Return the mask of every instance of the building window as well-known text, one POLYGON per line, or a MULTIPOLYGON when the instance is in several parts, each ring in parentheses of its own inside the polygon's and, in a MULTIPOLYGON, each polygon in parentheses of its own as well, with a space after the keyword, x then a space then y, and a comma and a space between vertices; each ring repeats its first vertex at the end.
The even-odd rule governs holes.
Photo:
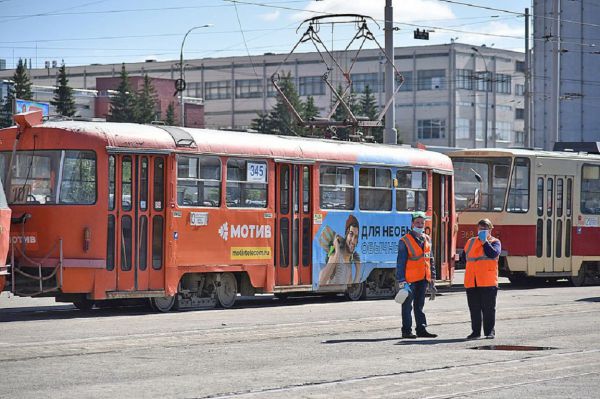
POLYGON ((445 70, 441 69, 436 70, 422 70, 418 71, 418 90, 442 90, 446 88, 445 70))
POLYGON ((336 209, 349 210, 354 209, 354 173, 353 169, 349 167, 333 166, 320 166, 320 173, 319 189, 320 195, 320 205, 321 209, 336 209))
POLYGON ((470 119, 462 118, 458 118, 456 121, 456 131, 455 138, 458 139, 470 139, 470 119))
POLYGON ((473 90, 473 70, 467 69, 456 69, 456 89, 462 89, 473 90))
POLYGON ((325 95, 325 84, 323 78, 320 76, 307 76, 299 78, 299 96, 306 96, 325 95))
POLYGON ((510 122, 503 122, 497 121, 496 124, 496 141, 498 141, 509 142, 512 129, 512 123, 510 122))
POLYGON ((490 72, 480 71, 479 71, 475 73, 475 79, 477 79, 477 90, 480 91, 486 91, 491 92, 492 90, 492 81, 491 76, 492 76, 490 72))
POLYGON ((411 170, 398 170, 396 177, 397 181, 396 196, 396 211, 425 211, 427 208, 427 175, 425 171, 411 170))
POLYGON ((515 131, 514 134, 514 143, 517 145, 523 146, 524 144, 524 131, 515 131))
POLYGON ((229 208, 243 207, 244 208, 267 208, 267 202, 268 167, 266 161, 233 159, 229 159, 227 163, 226 202, 229 208))
POLYGON ((230 99, 231 97, 231 80, 227 80, 223 81, 205 82, 205 100, 230 99))
MULTIPOLYGON (((483 120, 476 120, 476 140, 479 140, 483 141, 484 137, 484 124, 483 120)), ((488 120, 487 125, 487 129, 488 139, 490 138, 491 134, 491 121, 488 120)))
POLYGON ((496 91, 497 93, 506 94, 510 94, 511 92, 511 76, 506 74, 496 74, 496 80, 495 78, 496 86, 496 91))
POLYGON ((519 96, 523 96, 525 92, 525 85, 521 84, 516 84, 515 87, 515 94, 519 96))
POLYGON ((523 120, 524 118, 524 109, 522 108, 516 108, 515 111, 515 119, 519 120, 523 120))
POLYGON ((235 80, 235 98, 261 98, 263 91, 263 79, 250 79, 246 80, 235 80))
POLYGON ((517 60, 515 64, 515 68, 516 72, 520 72, 524 73, 526 72, 525 63, 524 61, 519 61, 517 60))
POLYGON ((584 214, 600 214, 600 166, 596 165, 584 165, 582 168, 581 193, 581 212, 584 214))
POLYGON ((391 211, 392 203, 392 193, 391 172, 389 169, 373 168, 361 168, 359 172, 359 206, 361 210, 391 211))
POLYGON ((186 89, 185 94, 187 97, 191 97, 200 98, 202 97, 201 88, 202 90, 202 83, 196 82, 190 82, 186 84, 186 89))
POLYGON ((378 92, 382 91, 383 83, 383 79, 378 79, 378 73, 358 73, 356 74, 351 74, 352 86, 353 91, 357 93, 364 93, 366 85, 367 87, 368 85, 371 92, 378 92))
POLYGON ((213 156, 187 156, 179 155, 177 158, 177 205, 184 206, 219 207, 221 195, 221 165, 219 157, 213 156))
MULTIPOLYGON (((405 72, 401 72, 402 77, 403 75, 404 81, 402 85, 399 90, 401 92, 412 92, 414 88, 413 79, 413 73, 412 71, 409 71, 405 72)), ((384 91, 386 90, 381 90, 384 91)))
POLYGON ((445 120, 435 119, 431 120, 418 120, 417 133, 417 137, 420 139, 434 139, 445 138, 445 120))

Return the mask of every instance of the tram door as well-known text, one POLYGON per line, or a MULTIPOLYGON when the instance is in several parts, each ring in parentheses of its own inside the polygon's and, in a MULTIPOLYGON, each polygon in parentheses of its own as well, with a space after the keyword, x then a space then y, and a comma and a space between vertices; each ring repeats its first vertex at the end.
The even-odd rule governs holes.
POLYGON ((109 224, 107 252, 107 268, 116 270, 116 287, 118 291, 131 291, 164 288, 163 250, 164 230, 164 182, 165 160, 163 156, 120 154, 110 156, 109 163, 110 184, 109 189, 109 224))
POLYGON ((450 214, 451 199, 451 176, 449 176, 437 173, 433 173, 432 186, 433 193, 432 200, 432 230, 431 234, 432 242, 433 256, 435 260, 437 280, 448 279, 452 276, 441 274, 450 269, 447 267, 451 256, 451 249, 452 238, 450 214))
POLYGON ((554 273, 567 272, 571 270, 571 239, 573 207, 573 176, 557 175, 546 175, 537 177, 537 199, 536 248, 536 257, 544 263, 538 266, 537 271, 542 271, 548 273, 554 273))
POLYGON ((275 263, 276 285, 280 286, 291 285, 310 285, 312 281, 311 263, 312 253, 312 186, 311 182, 312 172, 312 166, 295 164, 278 163, 276 174, 276 200, 277 214, 275 263))

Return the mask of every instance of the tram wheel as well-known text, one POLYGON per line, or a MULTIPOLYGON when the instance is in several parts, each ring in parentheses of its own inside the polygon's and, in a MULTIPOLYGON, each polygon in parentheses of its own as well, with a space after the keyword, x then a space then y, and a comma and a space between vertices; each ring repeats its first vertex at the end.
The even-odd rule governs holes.
POLYGON ((86 298, 83 298, 73 301, 73 305, 79 310, 84 311, 88 311, 92 309, 94 305, 94 302, 86 298))
POLYGON ((237 292, 237 281, 235 277, 232 273, 221 273, 220 278, 220 285, 216 288, 217 299, 220 306, 224 308, 232 308, 236 300, 237 292))
POLYGON ((348 285, 348 287, 345 294, 346 298, 353 301, 357 301, 365 298, 366 297, 366 293, 365 284, 363 283, 357 283, 359 284, 354 284, 348 285))
POLYGON ((577 276, 571 276, 570 279, 571 284, 576 287, 580 287, 584 285, 585 285, 585 280, 586 280, 584 271, 583 267, 581 267, 578 272, 577 276))
POLYGON ((176 295, 172 296, 162 297, 151 298, 151 304, 152 308, 161 313, 166 313, 172 310, 175 304, 177 296, 176 295))

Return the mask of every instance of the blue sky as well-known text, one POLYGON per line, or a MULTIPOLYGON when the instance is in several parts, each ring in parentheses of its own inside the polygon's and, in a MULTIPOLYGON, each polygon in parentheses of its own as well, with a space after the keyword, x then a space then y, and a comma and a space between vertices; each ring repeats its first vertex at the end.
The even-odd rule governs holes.
MULTIPOLYGON (((267 52, 284 53, 290 52, 303 31, 295 32, 302 19, 326 13, 358 13, 372 16, 382 27, 371 23, 370 28, 383 47, 383 12, 386 0, 238 0, 235 4, 230 0, 163 0, 127 1, 107 0, 85 1, 0 0, 0 58, 6 59, 8 68, 14 68, 14 61, 21 57, 31 59, 34 67, 43 67, 46 60, 63 60, 69 66, 97 63, 105 64, 141 61, 148 59, 167 60, 178 59, 183 36, 190 27, 208 24, 213 26, 196 30, 185 40, 185 58, 255 55, 267 52)), ((398 29, 394 35, 395 46, 406 46, 449 43, 452 38, 459 42, 522 51, 524 44, 524 18, 516 14, 455 4, 455 2, 497 8, 518 13, 531 6, 531 0, 457 0, 453 2, 442 0, 394 0, 394 21, 398 29), (432 30, 429 41, 413 40, 413 31, 418 26, 432 30)), ((320 32, 327 45, 337 50, 345 46, 353 33, 350 25, 335 25, 332 36, 331 25, 324 25, 320 32)), ((300 51, 313 51, 305 45, 300 51)))

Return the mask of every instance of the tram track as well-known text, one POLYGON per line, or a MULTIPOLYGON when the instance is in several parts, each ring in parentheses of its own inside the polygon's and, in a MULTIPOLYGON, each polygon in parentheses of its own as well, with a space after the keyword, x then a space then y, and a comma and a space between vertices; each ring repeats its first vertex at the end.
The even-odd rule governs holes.
MULTIPOLYGON (((377 317, 346 318, 300 322, 259 324, 250 326, 225 326, 217 328, 204 328, 179 331, 156 332, 54 340, 46 340, 18 343, 0 340, 0 348, 12 348, 12 351, 0 350, 0 361, 9 362, 24 361, 34 359, 122 352, 158 348, 172 349, 185 346, 190 347, 242 344, 270 340, 313 338, 320 338, 322 343, 336 344, 337 340, 327 340, 328 337, 350 336, 368 333, 372 335, 389 333, 397 334, 384 340, 400 340, 399 327, 399 316, 375 316, 377 317)), ((567 312, 572 315, 598 312, 596 304, 588 304, 586 309, 582 309, 582 304, 564 304, 552 307, 540 306, 531 310, 519 312, 517 308, 498 317, 498 321, 506 321, 537 318, 548 318, 558 316, 567 312)), ((444 325, 462 325, 469 322, 466 311, 448 313, 441 313, 436 316, 432 327, 444 325)), ((350 342, 353 340, 339 340, 339 342, 350 342)))

